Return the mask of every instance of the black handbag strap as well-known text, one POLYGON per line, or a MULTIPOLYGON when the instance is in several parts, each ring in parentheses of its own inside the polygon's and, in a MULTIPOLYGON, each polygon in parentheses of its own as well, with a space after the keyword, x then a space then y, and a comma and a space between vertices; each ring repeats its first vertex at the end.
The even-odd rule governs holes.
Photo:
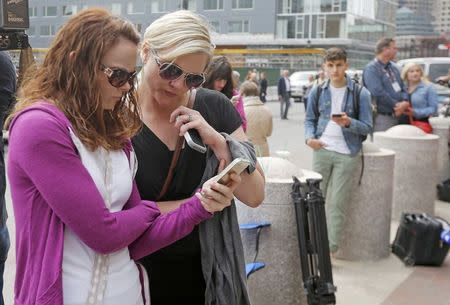
MULTIPOLYGON (((156 200, 160 200, 167 192, 171 182, 172 182, 173 177, 174 173, 179 157, 181 153, 181 149, 184 142, 184 137, 178 137, 176 145, 174 152, 168 172, 168 173, 162 188, 156 200)), ((196 94, 196 90, 194 87, 190 92, 190 94, 187 106, 189 108, 193 108, 193 104, 194 104, 196 94)))

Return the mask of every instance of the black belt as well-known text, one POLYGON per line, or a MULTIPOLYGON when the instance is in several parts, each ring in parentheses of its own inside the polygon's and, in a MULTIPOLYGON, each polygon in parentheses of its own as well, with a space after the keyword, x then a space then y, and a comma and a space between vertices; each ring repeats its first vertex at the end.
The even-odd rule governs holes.
POLYGON ((377 111, 377 115, 378 114, 389 116, 392 116, 392 112, 383 112, 377 111))

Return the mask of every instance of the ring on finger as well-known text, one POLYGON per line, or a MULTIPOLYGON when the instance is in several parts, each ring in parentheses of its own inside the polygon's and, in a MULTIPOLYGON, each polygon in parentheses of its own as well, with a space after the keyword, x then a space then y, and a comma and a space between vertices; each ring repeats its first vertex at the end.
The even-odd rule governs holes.
POLYGON ((192 120, 192 116, 193 118, 192 114, 188 114, 188 122, 191 122, 192 120))

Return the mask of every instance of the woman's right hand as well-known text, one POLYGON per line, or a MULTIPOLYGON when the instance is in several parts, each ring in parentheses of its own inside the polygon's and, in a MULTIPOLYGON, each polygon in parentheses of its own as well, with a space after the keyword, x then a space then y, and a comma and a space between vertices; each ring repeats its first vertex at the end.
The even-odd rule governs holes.
POLYGON ((196 193, 196 196, 200 199, 201 203, 206 210, 211 213, 218 212, 231 205, 231 201, 234 197, 234 191, 237 187, 241 181, 241 176, 233 172, 230 176, 230 182, 226 185, 221 184, 217 182, 217 176, 215 176, 210 179, 203 184, 201 193, 196 193))

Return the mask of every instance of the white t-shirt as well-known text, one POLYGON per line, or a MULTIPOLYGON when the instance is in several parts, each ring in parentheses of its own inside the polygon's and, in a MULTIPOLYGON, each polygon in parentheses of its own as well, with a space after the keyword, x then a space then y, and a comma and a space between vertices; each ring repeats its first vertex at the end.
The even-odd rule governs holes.
MULTIPOLYGON (((331 117, 320 139, 320 141, 325 144, 324 148, 330 151, 334 151, 343 154, 350 154, 350 151, 345 141, 342 130, 342 127, 332 121, 331 117)), ((342 113, 342 106, 345 94, 347 87, 335 88, 330 83, 331 99, 331 111, 330 115, 334 113, 342 113)))
POLYGON ((291 91, 290 85, 290 81, 289 78, 285 77, 284 76, 284 80, 286 89, 287 92, 291 91))

